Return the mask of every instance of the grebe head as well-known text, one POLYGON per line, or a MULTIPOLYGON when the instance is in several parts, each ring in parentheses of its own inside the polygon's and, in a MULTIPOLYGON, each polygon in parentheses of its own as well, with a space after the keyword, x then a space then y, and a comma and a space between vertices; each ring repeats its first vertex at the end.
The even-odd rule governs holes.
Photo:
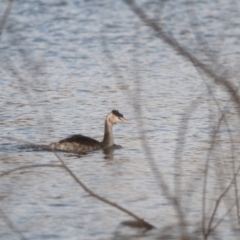
POLYGON ((115 124, 119 122, 131 123, 130 121, 126 120, 120 112, 116 110, 112 110, 108 115, 107 117, 107 121, 111 123, 111 124, 115 124))

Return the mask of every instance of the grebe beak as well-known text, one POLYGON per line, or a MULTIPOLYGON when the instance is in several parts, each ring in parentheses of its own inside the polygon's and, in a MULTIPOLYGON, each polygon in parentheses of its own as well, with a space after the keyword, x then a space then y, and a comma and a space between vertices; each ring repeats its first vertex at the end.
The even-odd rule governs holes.
POLYGON ((131 124, 132 122, 127 120, 124 118, 120 117, 120 119, 122 122, 129 123, 131 124))

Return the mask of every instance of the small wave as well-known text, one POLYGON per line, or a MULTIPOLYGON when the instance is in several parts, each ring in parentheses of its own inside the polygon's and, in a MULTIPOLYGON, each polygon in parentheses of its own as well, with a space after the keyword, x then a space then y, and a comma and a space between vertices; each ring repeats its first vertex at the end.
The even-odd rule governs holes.
POLYGON ((45 151, 51 151, 49 147, 50 146, 45 145, 27 144, 18 145, 14 144, 7 143, 5 144, 0 144, 0 152, 28 152, 45 151))

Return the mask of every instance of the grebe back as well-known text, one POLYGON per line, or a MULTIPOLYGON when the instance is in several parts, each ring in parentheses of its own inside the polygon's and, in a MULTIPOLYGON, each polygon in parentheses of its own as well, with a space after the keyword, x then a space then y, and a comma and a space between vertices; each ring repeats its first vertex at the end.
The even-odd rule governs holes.
POLYGON ((113 125, 119 122, 131 123, 132 122, 126 120, 121 113, 116 110, 112 110, 107 116, 105 120, 105 126, 103 140, 100 142, 92 138, 81 135, 74 135, 68 138, 62 140, 56 143, 51 143, 49 147, 53 150, 58 150, 67 152, 78 153, 85 153, 93 150, 104 149, 110 147, 112 147, 114 144, 112 126, 113 128, 113 125))

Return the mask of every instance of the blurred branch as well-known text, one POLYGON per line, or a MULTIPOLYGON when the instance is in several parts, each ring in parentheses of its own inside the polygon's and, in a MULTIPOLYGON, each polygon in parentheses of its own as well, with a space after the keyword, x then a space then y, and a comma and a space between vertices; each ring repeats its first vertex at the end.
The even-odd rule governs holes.
POLYGON ((7 6, 5 10, 2 18, 0 22, 0 35, 1 37, 2 33, 4 27, 6 23, 6 21, 11 11, 13 2, 15 1, 13 0, 9 0, 7 6))
MULTIPOLYGON (((240 100, 237 92, 233 84, 223 75, 218 75, 210 66, 205 64, 190 52, 186 50, 183 46, 180 45, 176 39, 164 32, 162 26, 154 19, 150 19, 147 14, 145 10, 138 6, 134 0, 123 0, 141 21, 152 29, 160 39, 178 53, 182 55, 186 59, 192 63, 199 72, 202 72, 216 83, 222 85, 226 89, 234 103, 237 105, 236 110, 240 116, 239 108, 240 104, 240 100)), ((205 208, 207 179, 208 173, 209 155, 206 162, 205 169, 205 175, 203 195, 203 207, 202 230, 204 235, 206 236, 205 225, 204 220, 205 222, 205 208)), ((221 200, 225 195, 229 189, 232 183, 231 183, 228 188, 220 195, 218 200, 213 211, 208 227, 208 232, 211 228, 211 226, 221 200)), ((217 128, 214 132, 209 153, 210 154, 214 147, 217 133, 219 129, 219 124, 217 128)), ((220 124, 222 120, 226 120, 223 114, 219 123, 220 124)), ((232 181, 236 179, 235 175, 234 173, 234 177, 232 181)))
MULTIPOLYGON (((139 138, 141 141, 142 147, 144 150, 146 157, 146 159, 148 159, 150 166, 159 187, 162 192, 166 197, 168 199, 172 202, 175 209, 179 217, 179 223, 181 224, 183 235, 183 239, 185 236, 185 229, 186 225, 185 221, 184 216, 181 209, 180 204, 177 197, 172 195, 172 194, 168 185, 164 180, 163 176, 156 163, 155 162, 147 142, 146 135, 145 137, 142 117, 141 106, 138 101, 133 100, 133 99, 129 98, 132 103, 135 114, 136 115, 138 120, 137 122, 137 126, 139 134, 139 138)), ((106 42, 103 36, 102 39, 102 44, 106 58, 113 71, 118 77, 119 78, 123 78, 123 74, 115 62, 114 58, 109 50, 108 50, 106 42)), ((138 90, 141 86, 141 82, 139 76, 138 76, 134 79, 136 79, 136 83, 138 90)), ((136 92, 136 96, 134 99, 140 99, 140 95, 138 97, 139 91, 136 92)), ((134 73, 137 74, 137 71, 134 73)))
MULTIPOLYGON (((205 222, 206 218, 205 214, 206 202, 206 195, 207 187, 208 171, 210 159, 211 154, 214 148, 216 142, 216 138, 220 127, 220 125, 223 119, 223 115, 222 115, 218 122, 216 129, 214 129, 212 138, 210 148, 208 151, 208 153, 205 165, 204 176, 203 186, 202 203, 202 232, 205 237, 206 232, 205 229, 205 222)), ((210 217, 213 217, 214 213, 213 211, 213 215, 210 217)), ((217 203, 216 208, 218 205, 217 203)), ((211 220, 210 221, 211 223, 211 220)))
MULTIPOLYGON (((61 164, 62 165, 52 164, 38 164, 26 166, 19 167, 5 172, 1 174, 0 173, 0 177, 5 176, 12 173, 13 172, 24 169, 28 169, 42 167, 60 167, 66 170, 73 179, 88 193, 93 197, 94 197, 103 202, 114 207, 123 212, 124 212, 132 217, 137 220, 138 225, 145 228, 151 230, 149 229, 155 228, 154 226, 130 211, 124 208, 119 205, 104 198, 95 193, 86 186, 71 170, 60 157, 56 152, 53 152, 61 164)), ((1 137, 11 140, 16 140, 15 138, 3 137, 1 137)), ((22 141, 36 147, 37 145, 32 144, 27 141, 22 141)))
POLYGON ((155 228, 153 225, 147 222, 143 219, 142 219, 138 216, 132 212, 122 207, 116 203, 112 202, 101 196, 95 193, 86 186, 71 170, 60 157, 55 151, 54 153, 55 155, 60 162, 61 162, 62 166, 77 183, 88 193, 93 197, 94 197, 103 202, 127 214, 137 220, 137 221, 141 227, 144 227, 150 230, 150 229, 155 228))
POLYGON ((61 167, 62 169, 62 165, 52 164, 37 164, 35 165, 23 166, 13 169, 12 169, 8 171, 6 171, 0 174, 0 177, 2 177, 10 174, 17 171, 25 169, 29 169, 43 167, 61 167))
POLYGON ((27 240, 27 239, 21 232, 13 223, 10 219, 1 208, 0 210, 0 214, 1 214, 3 219, 12 231, 16 233, 16 235, 18 235, 21 240, 27 240))
MULTIPOLYGON (((185 59, 189 60, 195 67, 201 69, 204 73, 218 84, 219 84, 225 87, 232 97, 234 102, 239 106, 240 104, 240 100, 238 95, 234 87, 225 77, 217 75, 212 69, 201 61, 196 57, 181 46, 177 41, 177 40, 170 36, 165 33, 160 25, 154 20, 149 18, 145 12, 136 4, 134 0, 124 0, 124 1, 130 8, 139 18, 139 19, 153 30, 160 39, 168 45, 174 50, 178 53, 182 55, 185 59)), ((240 115, 240 113, 238 110, 238 114, 240 115)))
POLYGON ((181 179, 182 171, 181 167, 182 157, 185 145, 186 134, 189 127, 188 125, 190 120, 191 115, 192 115, 197 108, 198 98, 192 102, 187 108, 184 112, 184 113, 181 119, 178 132, 177 141, 177 146, 174 154, 175 158, 175 164, 174 162, 175 168, 175 184, 174 182, 175 188, 175 197, 179 199, 179 202, 181 202, 181 179), (179 178, 177 177, 178 175, 179 177, 179 178))
POLYGON ((40 164, 25 166, 23 166, 7 171, 0 174, 0 177, 6 176, 14 172, 25 169, 29 169, 43 167, 59 167, 65 169, 76 182, 87 192, 93 197, 97 198, 98 199, 103 202, 107 203, 107 204, 112 206, 120 210, 121 211, 126 213, 137 220, 137 222, 138 226, 143 227, 144 227, 150 230, 151 229, 155 227, 142 219, 135 214, 128 210, 115 203, 112 202, 102 197, 95 193, 86 186, 72 171, 68 168, 64 162, 59 156, 56 152, 55 155, 62 164, 63 165, 51 164, 40 164))
POLYGON ((233 208, 235 206, 235 202, 226 212, 218 222, 210 229, 209 230, 209 235, 210 233, 211 232, 218 227, 218 226, 225 218, 230 212, 233 208))

